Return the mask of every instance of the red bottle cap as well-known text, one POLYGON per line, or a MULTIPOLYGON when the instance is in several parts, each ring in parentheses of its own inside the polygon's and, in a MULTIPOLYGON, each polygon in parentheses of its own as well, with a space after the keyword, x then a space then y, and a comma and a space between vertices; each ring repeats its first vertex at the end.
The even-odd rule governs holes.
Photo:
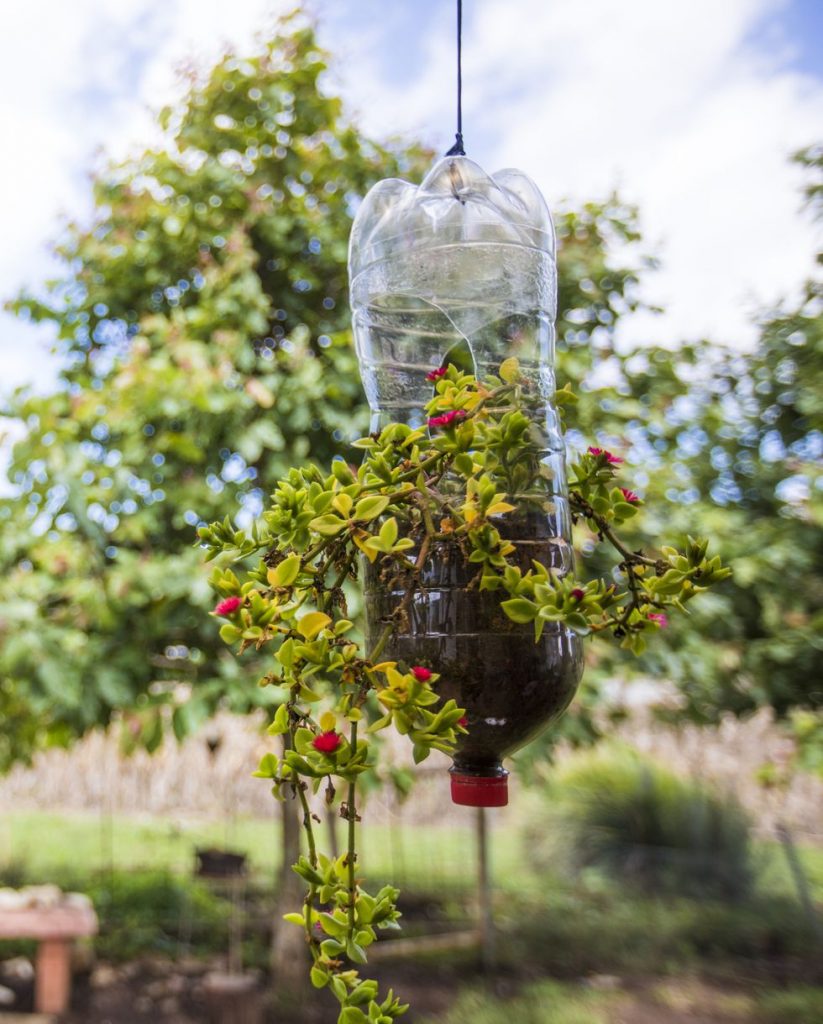
POLYGON ((508 805, 508 773, 491 776, 482 776, 460 773, 451 771, 451 795, 453 803, 464 806, 477 807, 502 807, 508 805))

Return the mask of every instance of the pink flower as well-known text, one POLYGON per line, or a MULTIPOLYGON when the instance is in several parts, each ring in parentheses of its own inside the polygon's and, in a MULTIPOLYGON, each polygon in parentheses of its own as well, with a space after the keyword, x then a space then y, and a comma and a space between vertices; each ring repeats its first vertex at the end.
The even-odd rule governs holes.
POLYGON ((587 450, 588 454, 595 456, 604 456, 608 464, 619 464, 623 462, 623 459, 614 455, 607 450, 590 446, 587 450))
POLYGON ((432 671, 422 666, 415 666, 410 669, 411 673, 418 682, 428 682, 432 676, 432 671))
POLYGON ((238 596, 230 596, 218 603, 214 610, 214 614, 222 616, 229 616, 239 609, 242 604, 242 599, 238 596))
POLYGON ((428 418, 428 427, 448 427, 465 418, 467 414, 464 410, 453 410, 436 417, 428 418))
POLYGON ((583 600, 586 595, 584 590, 580 588, 575 588, 570 592, 570 596, 579 602, 579 601, 583 600))
POLYGON ((657 624, 662 630, 668 626, 668 621, 667 616, 663 613, 647 613, 647 619, 657 624))
POLYGON ((318 751, 325 754, 332 754, 339 748, 342 742, 342 738, 336 731, 332 730, 321 733, 314 738, 312 742, 313 747, 318 751))
POLYGON ((468 724, 468 719, 465 715, 458 719, 457 723, 461 728, 466 728, 468 724))
POLYGON ((426 374, 426 380, 433 382, 441 378, 445 375, 447 371, 445 367, 441 367, 426 374))
POLYGON ((637 504, 640 500, 639 496, 634 492, 626 488, 621 487, 619 489, 625 501, 631 504, 637 504))

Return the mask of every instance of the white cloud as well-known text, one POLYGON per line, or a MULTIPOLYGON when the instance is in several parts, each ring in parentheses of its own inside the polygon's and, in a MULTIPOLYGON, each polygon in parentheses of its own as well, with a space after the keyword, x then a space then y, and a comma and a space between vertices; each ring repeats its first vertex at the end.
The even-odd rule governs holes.
MULTIPOLYGON (((566 196, 574 200, 603 196, 615 185, 640 205, 649 242, 659 245, 665 268, 649 283, 649 297, 668 306, 666 317, 638 321, 624 333, 630 339, 672 340, 702 334, 742 344, 752 337, 747 316, 756 306, 793 290, 809 268, 814 230, 799 214, 798 171, 787 164, 787 153, 817 139, 823 119, 823 81, 792 72, 785 41, 759 31, 763 16, 779 12, 783 0, 695 0, 686 7, 656 0, 480 0, 468 5, 465 45, 465 123, 468 152, 489 168, 519 165, 539 182, 551 204, 566 196)), ((83 217, 88 208, 88 177, 98 146, 118 155, 154 137, 152 112, 176 95, 175 67, 187 57, 209 62, 228 41, 243 48, 277 13, 292 6, 289 0, 169 0, 161 6, 148 0, 32 0, 9 6, 0 40, 0 113, 15 152, 0 164, 0 201, 5 234, 0 253, 0 296, 46 277, 51 269, 45 249, 61 210, 83 217)), ((406 82, 386 81, 386 53, 404 54, 409 41, 396 35, 396 18, 370 20, 363 0, 314 0, 316 10, 333 18, 324 40, 340 57, 336 74, 367 131, 434 138, 445 148, 452 142, 454 57, 452 4, 438 4, 429 18, 413 74, 406 82)), ((48 387, 53 377, 36 332, 6 316, 0 318, 0 391, 23 379, 48 387)))
MULTIPOLYGON (((639 318, 624 329, 624 339, 673 341, 703 335, 743 345, 754 337, 749 317, 756 308, 793 292, 810 269, 815 237, 813 226, 799 215, 799 171, 787 162, 790 152, 818 140, 823 122, 823 81, 791 71, 785 44, 758 30, 765 15, 779 12, 782 0, 695 0, 687 6, 640 0, 617 4, 612 0, 521 0, 486 0, 471 7, 464 45, 465 132, 468 152, 491 170, 514 163, 535 177, 552 205, 561 197, 580 200, 604 196, 617 184, 625 198, 639 203, 645 232, 663 257, 663 269, 648 282, 648 296, 668 307, 665 317, 639 318)), ((347 82, 371 131, 417 129, 421 122, 443 126, 453 123, 452 68, 454 59, 450 20, 441 18, 433 28, 419 78, 408 87, 387 88, 376 76, 367 51, 359 52, 347 82)))
MULTIPOLYGON (((289 6, 287 0, 234 0, 230 3, 174 0, 160 6, 145 0, 73 0, 30 0, 4 11, 0 50, 0 119, 13 145, 0 165, 0 200, 4 237, 0 252, 0 299, 5 299, 25 285, 35 285, 55 270, 46 246, 57 233, 62 215, 83 219, 89 212, 89 173, 98 161, 100 150, 117 157, 157 136, 153 113, 180 93, 177 67, 185 60, 209 63, 229 44, 249 46, 255 34, 289 6)), ((21 382, 45 390, 52 386, 57 368, 42 334, 6 314, 0 314, 0 393, 21 382)))

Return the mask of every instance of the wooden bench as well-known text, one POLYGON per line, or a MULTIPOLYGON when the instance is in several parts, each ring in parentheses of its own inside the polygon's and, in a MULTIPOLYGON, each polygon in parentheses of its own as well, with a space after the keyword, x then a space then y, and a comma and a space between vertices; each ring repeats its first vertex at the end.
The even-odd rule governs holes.
POLYGON ((38 941, 35 981, 35 1010, 40 1013, 62 1013, 68 1008, 71 990, 71 953, 74 940, 80 937, 90 937, 98 932, 97 916, 91 907, 66 905, 49 907, 29 907, 17 909, 0 909, 0 939, 33 939, 38 941))

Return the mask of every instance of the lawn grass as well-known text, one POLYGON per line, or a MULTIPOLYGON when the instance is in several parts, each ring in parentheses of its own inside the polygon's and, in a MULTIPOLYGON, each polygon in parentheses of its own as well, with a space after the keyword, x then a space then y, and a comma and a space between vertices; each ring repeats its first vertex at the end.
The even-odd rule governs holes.
MULTIPOLYGON (((500 970, 510 977, 548 977, 569 982, 593 974, 674 979, 687 970, 718 979, 747 975, 767 986, 782 981, 784 964, 792 976, 813 983, 823 981, 823 965, 779 846, 762 847, 768 886, 741 903, 643 895, 589 868, 574 880, 545 864, 539 871, 530 866, 517 829, 496 829, 492 834, 500 970)), ((127 959, 143 952, 177 955, 185 946, 204 955, 226 947, 226 895, 191 878, 194 846, 216 844, 249 852, 254 870, 246 903, 248 962, 266 963, 278 840, 275 821, 239 820, 228 830, 220 822, 153 820, 16 812, 0 820, 0 885, 51 881, 88 892, 98 909, 102 930, 97 949, 109 959, 127 959)), ((394 827, 367 824, 363 827, 362 866, 372 886, 392 877, 403 887, 400 903, 409 936, 435 927, 464 928, 474 914, 475 845, 472 827, 444 825, 394 827)), ((570 1016, 547 1016, 545 1024, 567 1024, 581 1018, 597 1024, 610 1003, 596 1000, 594 992, 560 988, 553 992, 552 1011, 565 1006, 570 1016)), ((801 849, 810 884, 819 901, 823 895, 820 850, 801 849)), ((487 1024, 467 995, 446 1024, 487 1024)), ((541 998, 529 996, 521 1009, 523 1021, 543 1024, 541 998)), ((779 1018, 781 999, 801 999, 795 992, 777 993, 761 1012, 769 1021, 779 1018)), ((805 1005, 800 1015, 785 1019, 818 1023, 805 1005)), ((802 996, 813 1007, 817 989, 802 996)))
MULTIPOLYGON (((760 887, 765 891, 776 894, 797 895, 796 885, 791 873, 783 847, 775 841, 757 843, 755 847, 760 887)), ((797 850, 812 898, 819 903, 823 903, 823 846, 808 844, 799 844, 796 839, 797 850)))
POLYGON ((502 1000, 481 989, 464 992, 447 1014, 436 1019, 426 1018, 421 1024, 606 1024, 616 1020, 613 1013, 625 1000, 621 993, 604 993, 584 989, 578 984, 565 984, 547 980, 530 986, 513 999, 502 1000))
POLYGON ((47 882, 49 874, 64 875, 68 872, 83 871, 93 874, 112 869, 119 871, 145 869, 187 873, 193 868, 195 847, 227 846, 250 854, 254 870, 273 878, 278 846, 275 821, 239 820, 229 831, 221 822, 115 817, 80 813, 60 814, 23 810, 5 815, 0 823, 0 867, 11 865, 23 869, 27 877, 38 877, 47 882))
POLYGON ((823 988, 799 986, 782 991, 773 991, 761 993, 757 998, 758 1020, 766 1024, 823 1024, 823 988))
MULTIPOLYGON (((187 874, 193 867, 195 847, 220 846, 247 853, 254 874, 261 883, 273 880, 279 864, 279 824, 274 814, 270 820, 240 818, 230 822, 57 813, 36 811, 13 811, 0 818, 0 872, 12 865, 24 870, 26 876, 47 880, 50 873, 66 874, 66 869, 91 873, 113 869, 120 870, 151 869, 187 874)), ((474 835, 471 825, 370 824, 367 820, 361 827, 361 863, 366 876, 395 881, 400 887, 467 890, 474 886, 476 855, 474 835)), ((530 890, 536 898, 546 885, 545 875, 527 871, 527 851, 519 830, 512 827, 491 830, 491 856, 495 889, 508 891, 514 888, 530 890)), ((782 848, 776 841, 755 844, 761 892, 795 898, 797 891, 782 848)), ((823 903, 823 848, 806 844, 797 848, 813 899, 823 903)))
POLYGON ((420 1024, 575 1024, 623 1024, 634 1019, 655 1020, 660 1024, 687 1019, 715 1020, 732 1024, 823 1024, 823 989, 801 986, 783 990, 763 990, 752 992, 745 988, 709 986, 687 974, 670 979, 665 985, 642 986, 633 990, 594 991, 576 983, 544 981, 527 986, 515 997, 502 999, 482 988, 474 987, 463 992, 448 1013, 435 1019, 425 1018, 420 1024))
MULTIPOLYGON (((0 873, 12 868, 28 880, 48 881, 50 875, 150 869, 184 874, 192 871, 195 847, 220 846, 248 854, 254 877, 264 883, 273 881, 279 864, 279 824, 277 820, 239 819, 229 824, 214 821, 50 813, 35 811, 15 811, 0 818, 0 873)), ((473 887, 476 870, 476 850, 471 826, 439 825, 387 825, 366 823, 361 828, 361 866, 368 877, 393 881, 405 888, 465 891, 473 887)), ((497 886, 505 888, 522 868, 522 848, 518 831, 501 829, 492 832, 492 858, 497 886)))

